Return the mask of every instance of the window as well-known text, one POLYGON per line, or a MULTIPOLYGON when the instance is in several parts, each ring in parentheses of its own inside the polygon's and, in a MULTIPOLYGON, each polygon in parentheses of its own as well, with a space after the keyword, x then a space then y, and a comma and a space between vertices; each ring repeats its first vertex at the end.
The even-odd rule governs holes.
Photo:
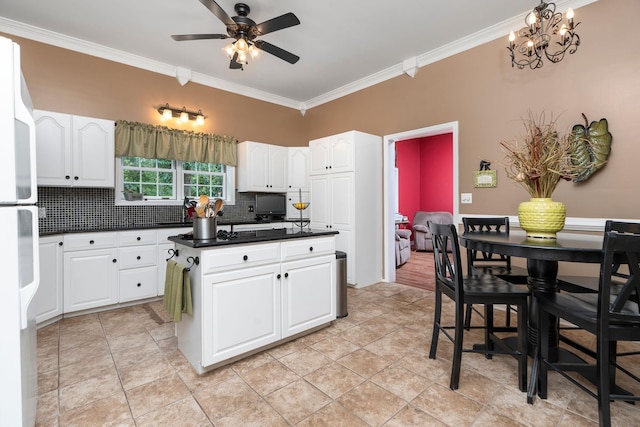
POLYGON ((117 166, 116 182, 117 189, 115 201, 117 205, 169 205, 182 204, 184 197, 195 198, 204 193, 212 198, 223 198, 226 204, 231 205, 235 204, 235 167, 218 164, 195 162, 186 162, 158 159, 149 159, 138 157, 122 157, 116 162, 117 166), (125 201, 122 192, 128 192, 143 193, 143 200, 137 201, 125 201))

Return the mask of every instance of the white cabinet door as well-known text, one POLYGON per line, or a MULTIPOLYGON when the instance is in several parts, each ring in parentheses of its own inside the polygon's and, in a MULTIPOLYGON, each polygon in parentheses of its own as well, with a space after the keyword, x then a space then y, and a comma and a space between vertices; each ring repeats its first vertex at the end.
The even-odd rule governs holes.
POLYGON ((116 248, 68 252, 64 253, 64 309, 65 313, 118 303, 118 275, 117 252, 116 248))
POLYGON ((309 168, 308 163, 309 151, 308 147, 290 147, 287 149, 288 159, 288 166, 287 170, 288 174, 288 186, 287 191, 290 192, 295 190, 308 191, 309 168))
POLYGON ((238 144, 238 164, 237 168, 238 180, 238 191, 245 192, 251 191, 260 192, 286 192, 287 182, 288 153, 287 148, 273 145, 249 141, 238 144))
POLYGON ((112 121, 38 110, 34 110, 34 118, 36 122, 36 148, 38 185, 47 186, 108 187, 114 187, 114 170, 115 164, 114 149, 114 122, 112 121))
POLYGON ((335 255, 328 256, 318 257, 289 262, 282 264, 282 305, 283 309, 282 320, 282 337, 284 338, 336 319, 335 302, 336 295, 335 272, 335 255))
POLYGON ((331 173, 350 172, 354 171, 355 135, 353 131, 309 141, 310 175, 331 173))
POLYGON ((36 147, 37 169, 37 179, 38 185, 47 186, 72 186, 71 157, 71 139, 72 135, 71 120, 71 116, 66 114, 49 112, 34 110, 34 118, 36 125, 36 147))
POLYGON ((201 306, 207 308, 203 313, 203 346, 202 365, 207 366, 279 340, 281 336, 281 311, 280 280, 278 276, 280 272, 280 264, 275 264, 237 271, 213 274, 204 276, 203 291, 201 306))
POLYGON ((286 147, 284 147, 269 145, 269 162, 268 187, 268 192, 277 192, 282 193, 287 191, 288 185, 288 175, 287 171, 288 167, 288 151, 286 147))
POLYGON ((114 151, 114 121, 77 116, 73 116, 72 160, 73 164, 74 186, 89 187, 114 187, 114 168, 115 164, 114 151))
POLYGON ((329 229, 331 225, 331 213, 332 207, 330 206, 331 198, 330 177, 327 175, 318 175, 310 177, 310 204, 309 208, 310 227, 313 229, 329 229))
POLYGON ((35 295, 33 304, 36 314, 36 322, 40 323, 60 315, 63 313, 63 295, 62 282, 63 278, 62 243, 62 236, 51 236, 41 237, 39 242, 40 262, 40 284, 35 295))

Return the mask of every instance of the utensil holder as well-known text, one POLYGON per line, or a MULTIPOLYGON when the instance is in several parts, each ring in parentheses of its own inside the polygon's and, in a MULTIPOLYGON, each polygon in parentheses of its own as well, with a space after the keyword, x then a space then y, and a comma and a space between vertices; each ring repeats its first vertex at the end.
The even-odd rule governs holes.
POLYGON ((206 218, 193 218, 193 235, 194 239, 200 240, 209 239, 215 239, 217 234, 217 217, 210 217, 206 218))

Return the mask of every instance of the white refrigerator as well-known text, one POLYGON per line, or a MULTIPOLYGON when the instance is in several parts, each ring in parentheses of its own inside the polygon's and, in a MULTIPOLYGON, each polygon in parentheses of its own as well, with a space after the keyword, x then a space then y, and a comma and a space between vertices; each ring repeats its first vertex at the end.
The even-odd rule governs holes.
POLYGON ((36 203, 37 195, 35 148, 35 124, 33 119, 31 102, 20 67, 20 46, 8 39, 0 36, 0 163, 0 239, 2 246, 2 264, 0 274, 0 426, 35 426, 37 394, 37 360, 35 316, 31 303, 39 285, 38 220, 36 203))

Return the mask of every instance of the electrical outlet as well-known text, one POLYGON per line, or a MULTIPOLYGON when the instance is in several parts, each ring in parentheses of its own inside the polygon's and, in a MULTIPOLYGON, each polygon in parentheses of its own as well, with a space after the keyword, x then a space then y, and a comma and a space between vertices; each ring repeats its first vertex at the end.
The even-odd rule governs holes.
POLYGON ((43 219, 46 218, 46 208, 44 207, 39 207, 38 210, 38 217, 39 219, 43 219))
POLYGON ((461 193, 461 203, 464 204, 471 204, 472 202, 472 193, 461 193))

